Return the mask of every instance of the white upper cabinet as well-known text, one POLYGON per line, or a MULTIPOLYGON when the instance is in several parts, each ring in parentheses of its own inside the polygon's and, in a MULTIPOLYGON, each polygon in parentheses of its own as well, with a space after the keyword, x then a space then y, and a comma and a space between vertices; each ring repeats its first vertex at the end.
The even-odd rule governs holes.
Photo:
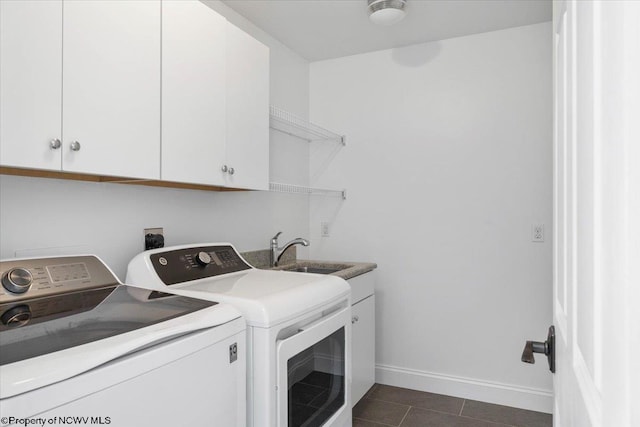
POLYGON ((269 179, 269 48, 233 25, 227 22, 226 58, 227 64, 226 96, 227 100, 227 141, 228 187, 267 190, 269 179))
POLYGON ((151 0, 118 2, 72 1, 49 1, 2 1, 0 5, 0 161, 3 166, 8 166, 144 178, 159 178, 160 140, 160 1, 151 0))
POLYGON ((14 1, 0 0, 0 164, 7 166, 57 170, 61 168, 61 147, 55 148, 62 137, 61 123, 62 107, 62 1, 14 1))
POLYGON ((63 35, 63 169, 68 171, 139 178, 158 179, 160 175, 160 33, 161 5, 159 0, 123 1, 65 1, 63 35))
POLYGON ((171 0, 163 2, 162 53, 162 180, 248 189, 268 189, 269 157, 269 49, 199 1, 171 0))
POLYGON ((268 190, 269 158, 269 49, 198 0, 69 1, 65 0, 0 0, 0 164, 6 166, 229 187, 268 190))
POLYGON ((199 1, 171 0, 163 1, 162 20, 162 165, 162 180, 212 185, 225 185, 227 174, 221 170, 225 163, 226 131, 226 117, 225 86, 226 78, 225 55, 226 19, 199 1))

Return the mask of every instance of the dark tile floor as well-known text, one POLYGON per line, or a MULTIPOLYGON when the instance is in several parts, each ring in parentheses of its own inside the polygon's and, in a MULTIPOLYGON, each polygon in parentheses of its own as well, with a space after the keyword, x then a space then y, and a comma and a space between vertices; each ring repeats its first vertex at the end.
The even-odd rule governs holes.
POLYGON ((353 409, 353 427, 379 427, 384 426, 407 427, 552 427, 552 416, 548 414, 442 395, 377 384, 375 384, 353 409))

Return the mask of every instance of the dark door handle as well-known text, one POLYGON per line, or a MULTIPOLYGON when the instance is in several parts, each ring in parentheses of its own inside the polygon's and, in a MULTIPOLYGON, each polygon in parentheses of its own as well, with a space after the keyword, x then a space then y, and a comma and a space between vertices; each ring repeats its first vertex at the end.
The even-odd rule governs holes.
POLYGON ((541 353, 546 355, 548 360, 549 368, 552 373, 555 373, 555 329, 553 325, 549 327, 547 340, 543 342, 527 341, 521 357, 521 361, 526 363, 535 364, 534 353, 541 353))

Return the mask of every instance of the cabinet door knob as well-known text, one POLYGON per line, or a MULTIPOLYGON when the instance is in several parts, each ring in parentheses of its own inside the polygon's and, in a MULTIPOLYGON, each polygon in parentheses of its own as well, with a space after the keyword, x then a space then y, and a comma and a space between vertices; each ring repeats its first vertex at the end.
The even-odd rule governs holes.
POLYGON ((228 173, 231 175, 233 175, 235 171, 233 167, 230 167, 228 173))
POLYGON ((353 324, 359 321, 359 316, 353 316, 351 320, 352 321, 352 325, 353 324))
POLYGON ((223 165, 221 168, 222 173, 223 172, 227 172, 228 170, 228 169, 227 165, 223 165))
POLYGON ((73 141, 70 145, 71 150, 74 151, 79 151, 81 148, 81 144, 77 141, 73 141))
POLYGON ((61 143, 60 139, 52 139, 50 142, 50 149, 51 149, 55 150, 60 148, 61 147, 61 143))

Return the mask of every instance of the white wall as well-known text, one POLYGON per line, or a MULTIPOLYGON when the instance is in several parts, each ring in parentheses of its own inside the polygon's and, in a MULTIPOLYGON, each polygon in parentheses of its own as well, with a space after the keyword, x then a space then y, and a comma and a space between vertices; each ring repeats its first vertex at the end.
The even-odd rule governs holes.
MULTIPOLYGON (((254 192, 224 193, 44 179, 0 175, 0 258, 54 253, 89 252, 98 254, 113 268, 120 278, 124 278, 128 261, 143 248, 143 227, 164 227, 167 245, 210 241, 231 241, 241 250, 267 249, 271 236, 282 229, 284 239, 308 235, 309 198, 296 195, 254 192)), ((213 1, 205 3, 270 47, 271 57, 271 102, 304 117, 308 115, 308 62, 240 16, 221 2, 213 1)), ((272 130, 271 147, 271 174, 273 180, 307 183, 308 175, 308 145, 272 130)))
POLYGON ((525 339, 542 339, 551 320, 551 251, 549 239, 543 244, 530 242, 531 223, 546 223, 548 238, 551 234, 551 98, 550 25, 542 24, 315 63, 309 68, 308 63, 220 2, 208 0, 207 4, 271 48, 271 103, 306 117, 311 90, 311 119, 348 135, 348 146, 311 144, 311 172, 308 167, 309 146, 272 130, 271 149, 272 180, 304 184, 310 175, 314 185, 348 189, 348 200, 313 198, 311 214, 306 196, 253 192, 221 193, 8 176, 0 175, 0 258, 51 252, 93 252, 101 256, 123 278, 128 260, 142 249, 142 228, 164 226, 168 245, 207 241, 233 241, 241 251, 264 248, 275 231, 284 230, 283 239, 311 235, 311 257, 378 262, 378 375, 380 381, 543 410, 552 383, 542 358, 532 367, 518 361, 525 339), (331 238, 319 238, 319 221, 331 221, 331 238))
POLYGON ((550 412, 552 379, 543 356, 532 367, 519 361, 526 339, 544 340, 551 318, 552 103, 550 22, 523 27, 312 63, 310 83, 311 120, 347 135, 347 147, 315 144, 311 153, 311 185, 348 189, 348 200, 313 199, 310 224, 313 258, 377 262, 377 380, 386 383, 550 412), (546 242, 537 244, 531 241, 533 223, 546 224, 546 242), (320 221, 330 221, 331 238, 320 238, 320 221))

